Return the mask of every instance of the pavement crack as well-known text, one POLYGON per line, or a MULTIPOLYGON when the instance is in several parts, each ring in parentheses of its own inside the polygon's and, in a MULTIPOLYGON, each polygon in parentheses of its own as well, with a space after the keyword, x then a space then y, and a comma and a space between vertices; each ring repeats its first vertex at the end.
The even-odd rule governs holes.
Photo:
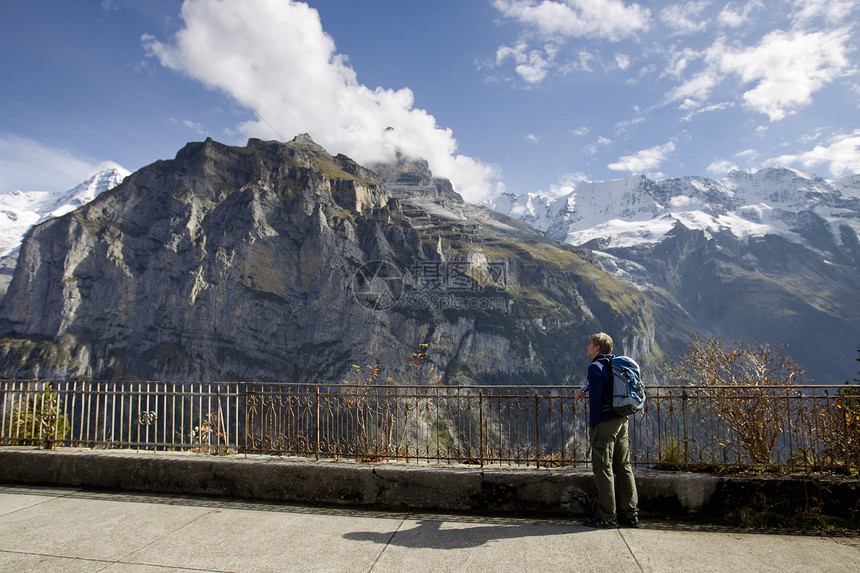
POLYGON ((644 568, 636 556, 624 534, 621 530, 617 530, 620 536, 624 542, 630 554, 633 558, 637 565, 640 571, 644 571, 644 568))
MULTIPOLYGON (((117 560, 116 563, 129 564, 133 563, 129 559, 134 555, 155 544, 175 534, 179 531, 214 513, 221 511, 225 506, 227 504, 220 504, 195 518, 183 523, 177 527, 144 545, 138 547, 129 553, 117 560)), ((162 567, 162 565, 150 564, 145 564, 145 565, 162 567)))
POLYGON ((388 539, 383 547, 375 558, 373 563, 369 569, 368 568, 368 573, 372 572, 376 566, 379 560, 383 554, 389 546, 394 538, 397 534, 402 526, 406 522, 407 517, 402 518, 397 525, 397 526, 388 539))

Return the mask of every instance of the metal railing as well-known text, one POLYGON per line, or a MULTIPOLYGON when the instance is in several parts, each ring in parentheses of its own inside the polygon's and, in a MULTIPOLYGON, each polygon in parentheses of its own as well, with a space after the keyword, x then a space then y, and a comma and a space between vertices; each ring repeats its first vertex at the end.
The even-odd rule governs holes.
POLYGON ((587 444, 583 411, 573 398, 576 389, 568 387, 475 387, 345 385, 333 386, 250 387, 246 405, 245 451, 373 460, 395 459, 484 465, 490 463, 535 464, 582 460, 587 444))
POLYGON ((243 389, 235 384, 166 383, 162 382, 17 381, 16 381, 0 381, 0 445, 34 445, 49 448, 57 446, 158 450, 220 451, 236 447, 240 440, 239 413, 243 389))
MULTIPOLYGON (((0 381, 0 445, 60 446, 270 454, 372 461, 395 460, 447 463, 554 466, 589 463, 586 402, 574 399, 577 387, 484 386, 480 387, 280 384, 48 381, 0 381)), ((860 467, 860 393, 857 386, 662 386, 649 388, 645 411, 630 418, 631 458, 634 464, 687 467, 693 464, 714 466, 751 465, 796 469, 833 468, 848 470, 860 467)))

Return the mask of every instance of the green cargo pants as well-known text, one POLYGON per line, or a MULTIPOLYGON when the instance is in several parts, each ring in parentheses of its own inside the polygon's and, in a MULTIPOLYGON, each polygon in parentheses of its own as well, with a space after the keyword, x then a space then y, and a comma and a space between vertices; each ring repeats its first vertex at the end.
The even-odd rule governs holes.
POLYGON ((628 517, 638 514, 638 496, 629 457, 628 417, 620 417, 607 421, 598 423, 596 427, 589 429, 592 452, 592 465, 598 492, 598 502, 597 515, 605 521, 616 519, 616 512, 628 517))

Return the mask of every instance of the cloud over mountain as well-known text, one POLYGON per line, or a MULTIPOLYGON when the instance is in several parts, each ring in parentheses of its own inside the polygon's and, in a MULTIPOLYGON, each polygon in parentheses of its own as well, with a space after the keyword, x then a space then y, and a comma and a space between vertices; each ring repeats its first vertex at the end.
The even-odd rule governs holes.
POLYGON ((498 176, 497 168, 457 152, 457 143, 451 130, 438 125, 432 114, 414 106, 414 95, 410 89, 371 88, 361 83, 344 55, 338 54, 333 38, 324 31, 318 12, 306 4, 273 0, 252 0, 240 3, 222 0, 186 0, 182 8, 183 27, 172 40, 164 42, 150 35, 143 36, 145 46, 164 66, 186 74, 214 89, 225 92, 257 115, 258 119, 238 126, 238 130, 248 136, 283 139, 288 134, 308 132, 324 146, 365 163, 394 160, 397 153, 426 159, 438 175, 450 178, 459 192, 470 200, 479 201, 495 194, 498 176))

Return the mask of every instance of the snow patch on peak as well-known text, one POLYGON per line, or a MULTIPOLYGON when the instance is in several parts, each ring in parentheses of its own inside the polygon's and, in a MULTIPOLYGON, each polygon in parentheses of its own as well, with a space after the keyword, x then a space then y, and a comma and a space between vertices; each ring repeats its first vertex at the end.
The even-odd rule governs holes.
POLYGON ((5 194, 0 194, 0 257, 5 257, 17 250, 29 228, 48 219, 61 216, 91 201, 100 194, 120 184, 131 173, 118 165, 100 171, 85 181, 70 190, 62 192, 38 191, 15 191, 5 194))
POLYGON ((635 221, 627 221, 620 219, 613 219, 582 230, 572 230, 568 233, 566 242, 575 245, 581 245, 594 240, 600 241, 607 247, 630 247, 643 244, 651 244, 659 242, 675 227, 677 221, 667 215, 658 219, 635 221))
POLYGON ((99 172, 67 192, 59 194, 51 208, 50 212, 46 214, 44 218, 59 217, 91 201, 100 194, 120 184, 130 173, 121 167, 114 167, 99 172))
POLYGON ((828 182, 846 198, 851 198, 860 199, 860 174, 842 178, 828 182))
POLYGON ((844 227, 860 235, 860 175, 829 182, 811 173, 785 168, 770 168, 753 173, 734 171, 722 180, 691 176, 655 181, 641 175, 603 182, 581 182, 567 195, 557 198, 530 193, 528 197, 508 195, 505 200, 492 204, 491 208, 521 219, 558 240, 579 246, 598 239, 603 248, 632 246, 658 243, 678 222, 692 230, 702 230, 708 235, 727 232, 745 241, 752 237, 776 234, 794 242, 803 241, 806 232, 818 233, 803 226, 812 218, 825 223, 838 246, 843 243, 844 227))

